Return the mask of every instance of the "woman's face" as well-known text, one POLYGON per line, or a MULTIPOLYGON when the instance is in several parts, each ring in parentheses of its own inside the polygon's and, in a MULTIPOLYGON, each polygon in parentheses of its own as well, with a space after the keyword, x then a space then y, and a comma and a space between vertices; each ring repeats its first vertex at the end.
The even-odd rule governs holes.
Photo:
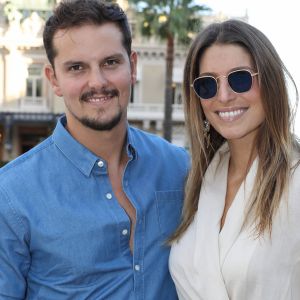
POLYGON ((208 99, 199 99, 206 118, 218 133, 229 141, 239 139, 254 139, 260 126, 265 119, 265 113, 263 108, 258 79, 257 75, 252 76, 252 86, 247 92, 237 93, 233 91, 228 82, 227 75, 231 72, 238 70, 249 70, 252 75, 257 72, 250 54, 242 47, 236 44, 214 44, 205 50, 201 58, 199 65, 199 76, 208 75, 217 78, 218 88, 216 95, 208 99))

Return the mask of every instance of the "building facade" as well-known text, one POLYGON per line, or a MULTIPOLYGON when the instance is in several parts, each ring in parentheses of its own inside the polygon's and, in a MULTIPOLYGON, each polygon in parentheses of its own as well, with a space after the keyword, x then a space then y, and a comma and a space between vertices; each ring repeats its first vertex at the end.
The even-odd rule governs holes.
MULTIPOLYGON (((52 7, 47 0, 35 1, 13 1, 8 5, 0 1, 0 161, 8 161, 25 152, 48 136, 52 131, 58 118, 64 111, 63 100, 55 96, 44 75, 44 67, 47 61, 42 42, 42 33, 45 20, 50 14, 52 7)), ((138 54, 137 82, 133 88, 128 111, 128 119, 130 123, 142 129, 162 135, 164 102, 165 60, 165 45, 154 40, 144 40, 138 33, 133 17, 131 21, 134 38, 133 43, 133 48, 138 54)), ((177 48, 175 55, 173 84, 174 88, 173 121, 173 142, 178 144, 185 145, 184 130, 184 120, 181 93, 181 85, 182 71, 185 55, 185 49, 177 48)), ((127 1, 120 1, 120 5, 128 10, 127 1)))
MULTIPOLYGON (((25 152, 50 135, 56 123, 57 119, 64 111, 63 100, 55 96, 44 75, 44 65, 48 64, 42 41, 42 34, 44 23, 51 13, 55 1, 45 0, 16 0, 6 1, 0 0, 0 162, 6 162, 25 152)), ((127 11, 131 25, 133 36, 133 49, 138 53, 137 83, 132 87, 132 95, 128 110, 128 119, 130 123, 142 129, 162 135, 164 113, 165 65, 166 45, 154 39, 144 39, 139 33, 133 12, 128 5, 127 0, 118 0, 119 4, 127 11)), ((187 146, 184 124, 184 116, 181 90, 182 86, 183 68, 186 55, 186 49, 177 45, 175 51, 173 74, 173 108, 172 117, 173 127, 172 142, 182 146, 187 146)), ((216 18, 211 16, 206 16, 203 23, 209 23, 216 18)))

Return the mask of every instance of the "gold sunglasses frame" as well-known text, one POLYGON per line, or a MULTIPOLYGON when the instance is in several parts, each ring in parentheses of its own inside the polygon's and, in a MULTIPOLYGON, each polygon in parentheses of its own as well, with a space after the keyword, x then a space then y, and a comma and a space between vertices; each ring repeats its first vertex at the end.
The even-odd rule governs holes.
POLYGON ((238 69, 228 73, 227 75, 221 75, 217 77, 215 77, 211 75, 206 75, 200 76, 194 79, 192 84, 190 84, 190 87, 192 87, 194 92, 197 96, 199 98, 202 100, 208 100, 216 96, 218 92, 219 88, 218 79, 221 78, 227 78, 227 81, 230 88, 234 93, 238 94, 245 93, 243 92, 240 93, 233 90, 228 81, 228 76, 229 76, 234 73, 241 71, 245 71, 249 73, 250 74, 252 79, 250 89, 244 92, 251 90, 253 83, 253 77, 258 75, 259 73, 260 72, 253 73, 248 69, 238 69), (203 98, 199 96, 194 87, 194 84, 196 80, 200 79, 202 78, 211 78, 215 80, 217 88, 215 95, 209 98, 203 98))

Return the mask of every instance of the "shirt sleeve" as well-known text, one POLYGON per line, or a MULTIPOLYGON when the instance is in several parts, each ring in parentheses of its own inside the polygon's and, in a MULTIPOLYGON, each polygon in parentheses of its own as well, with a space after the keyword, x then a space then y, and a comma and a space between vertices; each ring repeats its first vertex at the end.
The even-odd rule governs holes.
POLYGON ((30 263, 30 253, 28 245, 26 241, 26 234, 25 227, 22 223, 20 216, 18 216, 17 211, 13 208, 12 204, 4 190, 0 188, 0 299, 24 299, 26 292, 26 279, 30 263))

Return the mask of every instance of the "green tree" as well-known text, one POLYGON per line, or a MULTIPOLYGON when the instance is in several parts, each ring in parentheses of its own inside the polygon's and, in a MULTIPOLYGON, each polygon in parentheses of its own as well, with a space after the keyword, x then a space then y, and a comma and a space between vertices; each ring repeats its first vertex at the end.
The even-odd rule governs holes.
POLYGON ((141 32, 143 36, 154 36, 166 41, 166 71, 165 88, 164 123, 164 138, 170 142, 172 139, 172 106, 173 96, 172 83, 173 73, 174 51, 175 43, 182 43, 186 44, 190 42, 191 35, 195 30, 199 31, 201 27, 201 12, 204 11, 210 10, 208 7, 195 4, 193 0, 150 0, 146 1, 136 0, 129 0, 138 16, 141 21, 140 23, 141 32))

